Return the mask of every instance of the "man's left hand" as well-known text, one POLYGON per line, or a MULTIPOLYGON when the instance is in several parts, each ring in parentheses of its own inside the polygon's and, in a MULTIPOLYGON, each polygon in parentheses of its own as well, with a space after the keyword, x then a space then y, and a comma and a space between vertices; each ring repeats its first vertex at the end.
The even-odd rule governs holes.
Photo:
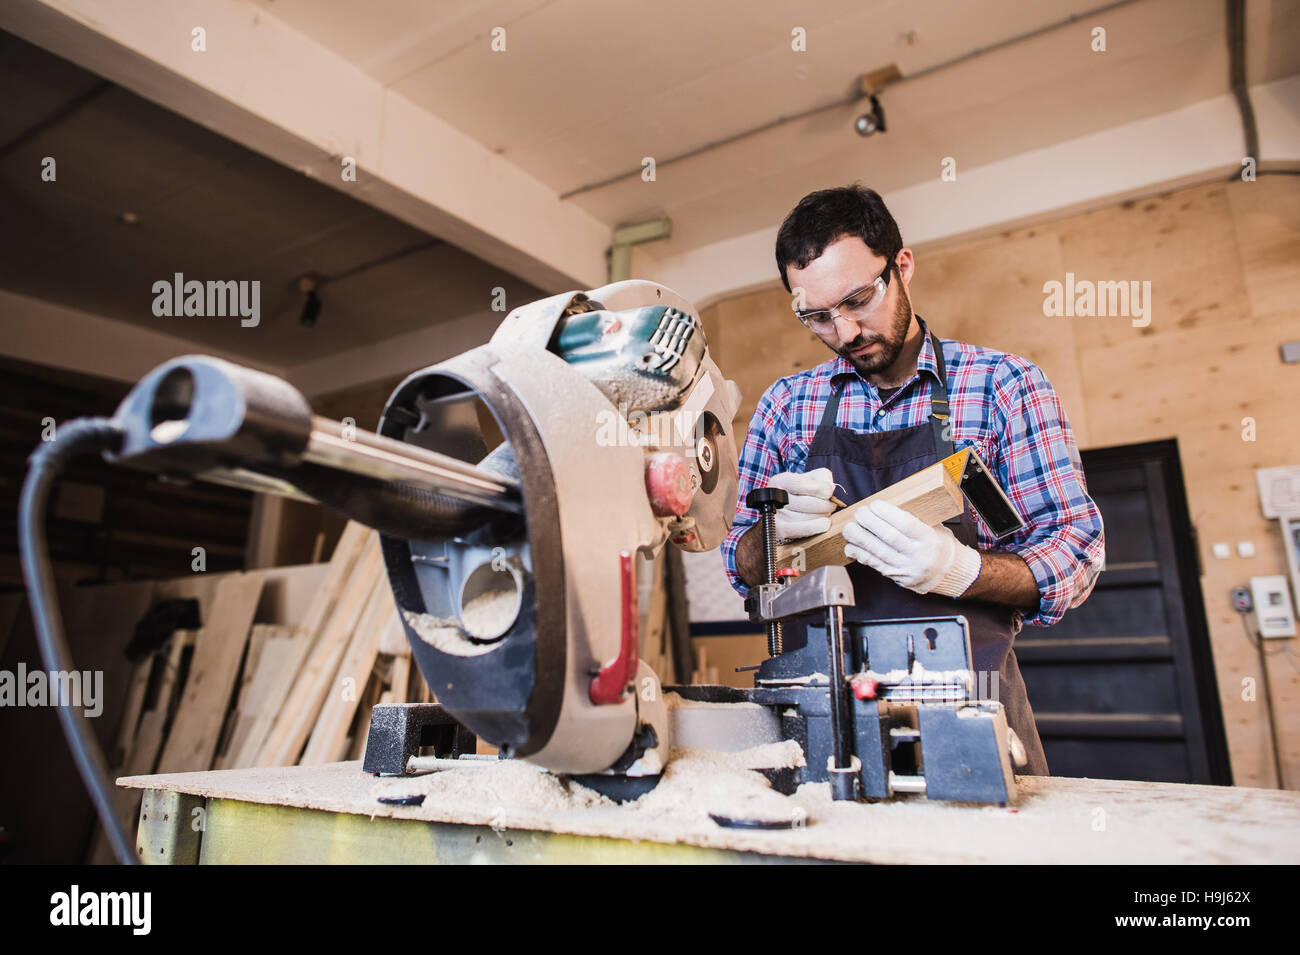
POLYGON ((935 593, 957 598, 969 589, 979 575, 982 564, 978 551, 958 541, 946 526, 931 527, 899 507, 884 501, 877 501, 854 511, 854 521, 845 525, 842 532, 846 541, 845 554, 854 560, 871 567, 901 586, 919 593, 935 593))

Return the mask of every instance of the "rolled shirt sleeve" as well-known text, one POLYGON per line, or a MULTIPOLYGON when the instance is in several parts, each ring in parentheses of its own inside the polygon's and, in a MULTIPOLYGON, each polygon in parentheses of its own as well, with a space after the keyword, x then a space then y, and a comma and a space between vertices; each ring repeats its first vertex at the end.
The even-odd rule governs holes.
POLYGON ((1004 489, 1026 520, 1026 527, 996 546, 1020 556, 1033 574, 1041 596, 1036 613, 1023 621, 1030 626, 1049 626, 1059 621, 1066 611, 1081 604, 1090 593, 1104 564, 1104 533, 1101 514, 1088 493, 1078 450, 1063 407, 1047 378, 1037 366, 1010 355, 998 367, 994 383, 993 434, 988 465, 998 475, 1004 489))

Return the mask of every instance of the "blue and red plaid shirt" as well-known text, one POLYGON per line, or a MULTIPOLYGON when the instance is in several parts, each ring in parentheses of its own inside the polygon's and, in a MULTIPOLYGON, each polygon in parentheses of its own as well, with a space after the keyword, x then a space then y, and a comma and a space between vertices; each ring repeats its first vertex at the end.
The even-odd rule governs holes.
MULTIPOLYGON (((1033 363, 1011 354, 940 338, 947 369, 954 450, 973 446, 1026 519, 1026 527, 998 543, 975 513, 979 550, 1002 550, 1018 554, 1029 567, 1040 589, 1038 613, 1023 623, 1050 626, 1089 596, 1104 562, 1103 519, 1087 491, 1077 447, 1064 409, 1044 373, 1033 363)), ((841 356, 775 382, 763 395, 752 418, 739 461, 739 499, 736 517, 721 549, 731 585, 744 595, 749 591, 735 570, 735 552, 739 538, 758 518, 757 512, 743 505, 747 493, 781 471, 802 472, 812 439, 831 393, 833 376, 849 373, 836 423, 861 433, 894 430, 928 422, 932 379, 922 372, 937 369, 926 325, 918 316, 924 339, 916 374, 887 400, 841 356)))

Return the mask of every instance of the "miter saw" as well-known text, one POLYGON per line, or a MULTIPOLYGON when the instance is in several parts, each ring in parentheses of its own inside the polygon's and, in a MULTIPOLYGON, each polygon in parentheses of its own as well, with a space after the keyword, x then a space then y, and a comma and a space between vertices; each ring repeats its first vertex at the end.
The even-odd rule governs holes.
MULTIPOLYGON (((847 639, 839 608, 853 603, 853 589, 842 566, 777 579, 771 558, 755 619, 765 623, 813 614, 830 650, 781 653, 763 663, 753 690, 668 686, 638 657, 636 555, 653 556, 667 543, 694 552, 720 545, 736 509, 737 459, 732 424, 741 396, 709 356, 700 319, 690 304, 664 286, 628 280, 590 291, 559 294, 513 310, 486 344, 410 375, 392 393, 375 433, 316 416, 297 389, 273 376, 202 355, 173 359, 150 372, 128 394, 112 419, 82 419, 59 426, 59 439, 33 456, 21 518, 24 561, 48 667, 60 662, 61 636, 38 524, 57 467, 71 454, 99 449, 112 462, 183 478, 196 478, 323 503, 379 531, 385 566, 417 664, 439 702, 376 707, 363 768, 373 773, 407 773, 427 746, 436 762, 471 754, 476 736, 496 746, 503 757, 523 759, 626 798, 653 785, 676 745, 732 749, 758 742, 797 738, 808 757, 804 769, 770 776, 778 786, 830 779, 838 799, 924 789, 932 797, 1004 802, 1014 799, 1001 706, 972 699, 969 641, 961 618, 848 625, 847 639), (847 644, 849 673, 883 673, 870 698, 853 695, 842 661, 847 644), (945 684, 921 683, 918 668, 948 675, 945 684), (665 692, 698 705, 666 708, 665 692), (908 780, 896 754, 913 750, 908 780)), ((95 752, 78 727, 64 723, 89 786, 95 752)), ((766 511, 779 505, 780 490, 760 489, 766 511)))

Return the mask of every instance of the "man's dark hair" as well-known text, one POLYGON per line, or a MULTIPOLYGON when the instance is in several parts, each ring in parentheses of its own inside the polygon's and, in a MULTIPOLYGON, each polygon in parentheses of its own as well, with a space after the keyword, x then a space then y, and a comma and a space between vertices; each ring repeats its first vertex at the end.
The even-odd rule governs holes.
POLYGON ((878 193, 856 183, 850 186, 819 190, 806 195, 786 217, 778 232, 775 253, 782 281, 787 291, 791 291, 787 273, 787 266, 802 269, 822 255, 828 245, 845 236, 859 236, 872 252, 892 262, 904 245, 897 224, 878 193))

